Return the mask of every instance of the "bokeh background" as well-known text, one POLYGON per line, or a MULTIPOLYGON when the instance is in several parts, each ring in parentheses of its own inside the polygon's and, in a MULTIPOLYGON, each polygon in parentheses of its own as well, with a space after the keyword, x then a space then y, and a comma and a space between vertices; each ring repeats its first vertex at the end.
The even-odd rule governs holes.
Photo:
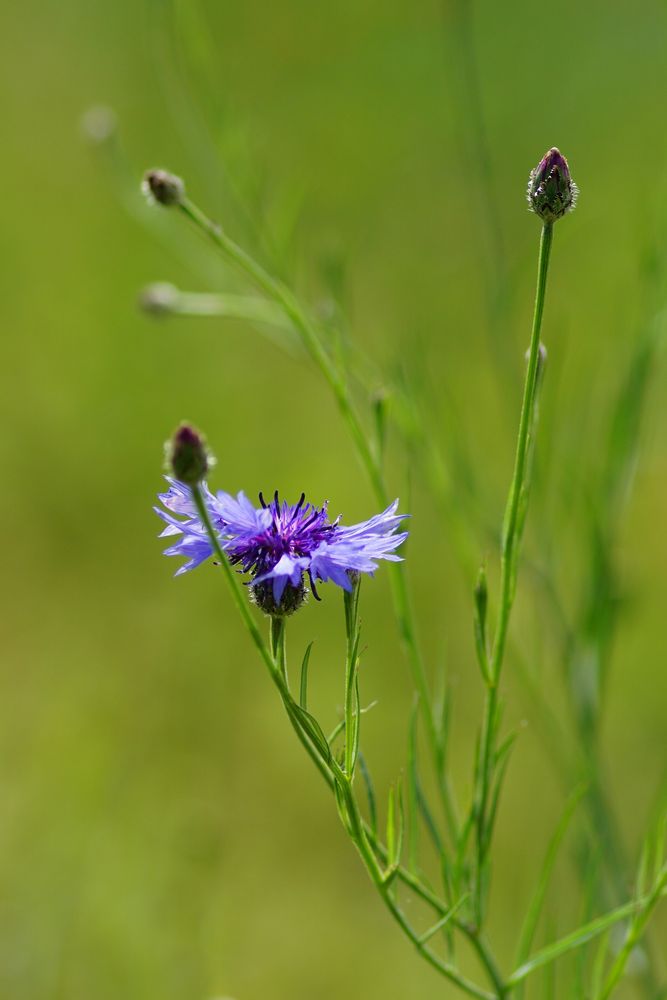
MULTIPOLYGON (((531 310, 539 225, 524 209, 528 170, 553 143, 566 152, 582 192, 578 210, 557 228, 544 331, 549 354, 527 554, 505 680, 508 726, 523 725, 501 814, 491 922, 503 965, 509 969, 520 918, 566 792, 517 669, 528 664, 535 688, 568 731, 562 648, 538 578, 551 573, 570 621, 611 580, 609 566, 591 574, 591 535, 601 501, 610 424, 641 409, 641 432, 629 450, 634 476, 607 552, 614 566, 611 605, 618 611, 604 689, 600 752, 627 857, 633 864, 665 767, 665 533, 667 373, 659 346, 663 297, 667 11, 663 3, 391 2, 263 2, 26 0, 3 8, 0 104, 3 121, 1 267, 3 536, 0 727, 0 994, 13 1000, 165 1000, 449 997, 455 993, 415 956, 379 903, 337 821, 334 805, 293 739, 271 688, 212 568, 174 581, 151 506, 161 482, 162 442, 184 416, 205 429, 219 460, 212 485, 329 500, 350 521, 369 517, 376 506, 333 403, 307 359, 291 355, 246 323, 210 318, 151 318, 136 307, 140 288, 157 279, 196 291, 244 288, 181 218, 146 208, 138 191, 143 168, 164 165, 185 177, 192 196, 328 316, 334 294, 347 315, 353 343, 378 366, 377 390, 403 380, 415 387, 449 477, 455 522, 429 497, 428 476, 393 427, 387 478, 413 516, 407 569, 430 668, 447 666, 454 700, 451 764, 458 793, 468 795, 482 693, 471 642, 471 565, 460 566, 463 530, 496 584, 497 539, 510 469, 531 310), (645 391, 617 401, 643 340, 649 343, 645 391)), ((379 790, 401 773, 412 688, 391 617, 387 573, 365 588, 363 698, 380 702, 366 718, 365 748, 379 790)), ((321 717, 333 725, 342 695, 342 602, 327 588, 324 601, 299 613, 289 639, 296 653, 315 638, 311 683, 321 717)), ((565 933, 580 916, 577 878, 566 850, 544 933, 565 933)), ((665 915, 653 931, 653 951, 665 974, 665 915)))

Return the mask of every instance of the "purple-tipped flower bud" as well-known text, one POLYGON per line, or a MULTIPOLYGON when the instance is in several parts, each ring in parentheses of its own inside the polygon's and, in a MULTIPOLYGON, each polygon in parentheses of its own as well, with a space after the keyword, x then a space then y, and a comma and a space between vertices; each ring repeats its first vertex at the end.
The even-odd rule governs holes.
POLYGON ((182 204, 185 197, 185 185, 180 177, 160 169, 154 169, 146 172, 142 182, 142 189, 147 198, 154 202, 167 207, 182 204))
POLYGON ((201 482, 205 477, 212 461, 207 449, 205 439, 195 428, 183 422, 178 428, 171 439, 166 445, 166 463, 169 471, 173 474, 174 478, 187 485, 193 486, 201 482))
POLYGON ((548 151, 537 166, 531 172, 528 184, 527 197, 530 208, 546 223, 553 223, 575 207, 578 194, 578 189, 571 177, 567 160, 555 146, 548 151))

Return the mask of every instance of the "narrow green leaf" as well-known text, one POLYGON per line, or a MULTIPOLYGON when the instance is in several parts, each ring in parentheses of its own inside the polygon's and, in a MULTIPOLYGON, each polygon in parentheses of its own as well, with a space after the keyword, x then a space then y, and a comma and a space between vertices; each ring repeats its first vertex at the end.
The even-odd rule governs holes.
POLYGON ((538 879, 536 889, 528 909, 520 934, 516 963, 520 967, 526 960, 530 951, 546 897, 548 888, 562 842, 566 834, 573 816, 586 790, 586 785, 580 785, 572 794, 567 801, 561 817, 549 843, 538 879))
POLYGON ((635 898, 643 896, 647 890, 647 877, 652 851, 651 837, 647 836, 643 842, 635 883, 635 898))
POLYGON ((624 974, 627 963, 634 949, 639 942, 650 917, 658 902, 667 892, 667 864, 661 871, 657 880, 650 893, 635 902, 635 907, 627 931, 623 945, 618 953, 601 990, 595 1000, 607 1000, 624 974))
POLYGON ((386 842, 388 859, 388 865, 391 869, 395 861, 396 841, 395 818, 395 791, 393 783, 389 790, 387 814, 386 827, 386 842))
POLYGON ((369 823, 374 839, 377 839, 377 814, 376 799, 372 779, 365 758, 360 751, 358 757, 359 768, 365 784, 367 796, 369 813, 369 823))
POLYGON ((447 685, 443 690, 439 707, 438 720, 438 735, 440 758, 440 770, 444 773, 446 769, 448 744, 449 740, 452 702, 451 689, 447 685))
POLYGON ((334 728, 328 738, 328 742, 330 746, 332 746, 336 738, 344 731, 345 727, 345 719, 341 719, 334 728))
POLYGON ((656 830, 654 852, 654 862, 653 883, 657 882, 660 870, 665 863, 665 855, 667 835, 667 810, 656 824, 656 830))
POLYGON ((418 697, 414 697, 408 730, 407 777, 407 805, 408 821, 407 842, 408 866, 413 872, 416 868, 418 861, 418 830, 419 800, 417 770, 417 741, 418 697))
POLYGON ((388 395, 385 389, 375 392, 371 401, 374 420, 376 444, 378 458, 381 464, 384 457, 386 439, 386 430, 387 424, 386 420, 387 412, 388 395))
POLYGON ((591 978, 591 988, 588 994, 592 997, 597 997, 602 987, 605 966, 609 945, 610 933, 608 931, 602 935, 595 957, 593 964, 591 978))
POLYGON ((311 641, 307 647, 304 655, 301 668, 300 689, 300 705, 305 711, 307 708, 307 697, 308 671, 310 656, 314 641, 311 641))
POLYGON ((354 775, 359 753, 360 735, 360 722, 362 711, 360 705, 359 678, 358 670, 355 673, 355 709, 353 715, 354 736, 352 746, 353 747, 350 773, 354 775))
POLYGON ((426 798, 421 787, 418 776, 417 777, 416 789, 417 793, 417 803, 426 827, 438 855, 443 858, 445 857, 445 848, 436 823, 426 798))
POLYGON ((316 719, 293 700, 291 698, 291 707, 293 712, 302 728, 321 755, 328 763, 331 759, 331 750, 325 735, 316 719))
POLYGON ((396 848, 395 865, 399 866, 403 850, 405 823, 404 805, 402 784, 399 782, 397 786, 398 828, 396 843, 396 848))
POLYGON ((516 732, 510 735, 497 752, 495 760, 495 767, 496 775, 484 832, 484 855, 489 850, 497 815, 503 783, 509 763, 511 750, 518 734, 516 732))
POLYGON ((469 897, 469 893, 465 893, 440 919, 419 937, 420 944, 424 944, 439 931, 444 928, 469 897))
POLYGON ((490 674, 487 640, 486 622, 488 602, 488 592, 485 568, 481 566, 474 590, 474 633, 476 650, 478 662, 485 683, 489 684, 491 679, 490 674))
POLYGON ((474 829, 475 819, 475 809, 473 804, 461 829, 457 845, 455 863, 455 869, 459 882, 466 871, 466 858, 470 839, 474 829))
MULTIPOLYGON (((545 967, 543 971, 544 991, 544 1000, 556 1000, 556 963, 551 963, 545 967)), ((516 997, 523 996, 526 983, 520 983, 515 995, 516 997)), ((550 925, 548 931, 551 937, 555 932, 554 923, 550 921, 550 925)))
POLYGON ((351 830, 350 823, 344 798, 341 790, 337 781, 335 781, 333 785, 335 796, 338 813, 344 828, 349 835, 351 835, 351 830))
POLYGON ((507 981, 508 987, 514 987, 534 971, 552 962, 588 941, 593 939, 614 925, 632 916, 646 900, 629 902, 586 924, 570 934, 535 953, 529 960, 514 971, 507 981))

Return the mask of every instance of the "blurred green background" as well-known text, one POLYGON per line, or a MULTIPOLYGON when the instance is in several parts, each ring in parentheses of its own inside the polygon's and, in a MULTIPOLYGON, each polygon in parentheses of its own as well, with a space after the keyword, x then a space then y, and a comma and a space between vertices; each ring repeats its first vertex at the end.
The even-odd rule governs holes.
MULTIPOLYGON (((528 558, 553 570, 567 610, 575 609, 588 574, 586 532, 615 400, 643 331, 662 306, 667 17, 664 3, 384 2, 102 2, 27 0, 2 11, 2 363, 4 564, 0 714, 0 995, 17 1000, 166 1000, 450 997, 455 993, 415 956, 379 903, 337 821, 334 805, 294 740, 271 688, 212 569, 173 581, 151 506, 161 483, 162 442, 182 417, 204 427, 219 461, 212 486, 324 498, 350 522, 370 516, 376 507, 331 398, 305 359, 288 355, 244 323, 213 319, 151 319, 136 307, 144 284, 162 279, 193 290, 242 287, 179 217, 147 211, 137 190, 143 168, 164 165, 185 177, 193 197, 266 261, 277 266, 318 309, 337 287, 355 341, 380 369, 416 384, 451 474, 459 511, 496 583, 496 542, 510 471, 531 308, 539 225, 524 209, 528 170, 553 143, 565 151, 582 192, 579 209, 557 227, 543 336, 550 352, 540 428, 537 484, 527 537, 528 558), (81 115, 99 104, 114 109, 118 133, 98 148, 81 133, 81 115)), ((658 350, 653 354, 633 493, 612 545, 621 610, 605 692, 602 754, 628 856, 634 858, 665 767, 665 522, 667 374, 658 350)), ((457 566, 457 539, 394 432, 389 469, 391 490, 413 514, 408 569, 429 664, 447 664, 454 693, 453 774, 460 795, 468 794, 482 694, 472 648, 470 574, 457 566)), ((565 793, 510 658, 504 680, 509 725, 524 721, 500 820, 491 923, 504 968, 510 968, 516 930, 565 793)), ((387 573, 365 588, 363 700, 380 702, 366 718, 365 749, 380 790, 401 772, 412 687, 388 610, 387 573)), ((342 605, 331 587, 295 619, 289 641, 297 652, 315 638, 311 680, 324 721, 333 724, 342 696, 342 605)), ((566 712, 559 649, 534 576, 526 569, 512 630, 516 648, 538 665, 539 687, 559 718, 566 712)), ((580 917, 566 855, 546 930, 565 933, 580 917)), ((664 914, 652 937, 658 965, 667 935, 664 914)))

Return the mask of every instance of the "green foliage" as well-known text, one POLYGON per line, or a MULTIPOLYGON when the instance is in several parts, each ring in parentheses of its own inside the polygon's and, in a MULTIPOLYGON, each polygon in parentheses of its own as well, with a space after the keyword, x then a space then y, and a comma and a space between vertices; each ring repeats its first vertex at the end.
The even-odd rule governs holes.
POLYGON ((0 992, 15 999, 234 998, 502 996, 568 996, 581 981, 590 1000, 658 998, 664 981, 664 810, 653 826, 630 902, 628 888, 659 776, 666 690, 661 660, 664 557, 659 542, 664 488, 661 393, 665 287, 660 118, 667 30, 663 8, 562 11, 577 20, 558 85, 526 104, 525 81, 541 75, 551 12, 459 2, 432 9, 341 3, 323 13, 291 0, 277 8, 199 2, 87 5, 76 1, 6 17, 3 65, 6 73, 4 254, 6 561, 2 751, 3 824, 0 992), (358 626, 343 656, 334 599, 304 609, 289 628, 302 668, 289 688, 286 649, 251 632, 293 731, 326 783, 321 787, 289 749, 282 723, 232 613, 207 576, 172 583, 159 557, 148 510, 159 480, 159 444, 181 416, 204 426, 220 457, 214 486, 278 485, 297 494, 304 484, 359 517, 411 484, 413 519, 407 570, 364 589, 364 670, 358 626), (558 229, 545 320, 550 366, 530 414, 526 475, 516 510, 522 559, 510 562, 512 612, 501 685, 479 734, 479 664, 489 697, 491 643, 499 617, 498 533, 518 414, 535 221, 523 212, 522 187, 529 164, 553 139, 564 144, 584 192, 580 209, 558 229), (171 213, 150 212, 137 193, 143 165, 173 164, 194 198, 248 255, 253 277, 220 257, 171 213), (101 160, 87 157, 73 124, 101 96, 117 109, 94 137, 101 160), (364 894, 334 823, 329 787, 379 897, 364 894), (169 281, 168 305, 141 300, 150 317, 132 308, 138 289, 161 275, 169 281), (481 559, 489 577, 475 601, 475 648, 470 637, 470 594, 481 559), (447 648, 447 696, 436 703, 430 682, 447 648), (586 790, 562 851, 572 791, 584 778, 586 790), (368 726, 359 690, 381 701, 368 726), (390 787, 392 832, 378 828, 390 787), (397 927, 366 917, 382 904, 397 927))

